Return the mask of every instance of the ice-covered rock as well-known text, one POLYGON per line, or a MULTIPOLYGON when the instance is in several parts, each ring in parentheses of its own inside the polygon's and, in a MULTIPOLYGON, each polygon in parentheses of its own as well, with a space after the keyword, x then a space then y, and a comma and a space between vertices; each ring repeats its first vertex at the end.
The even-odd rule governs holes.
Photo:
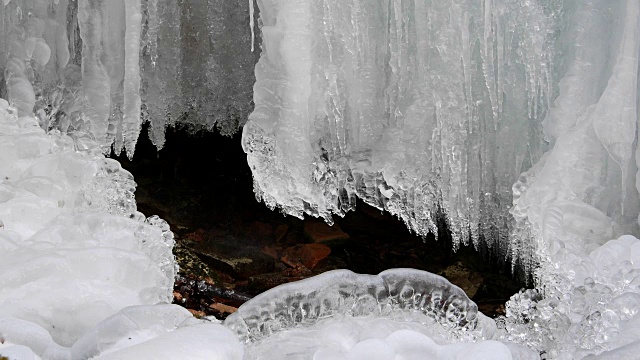
POLYGON ((179 324, 164 324, 172 319, 171 312, 179 314, 180 322, 192 317, 187 311, 175 306, 166 307, 158 306, 123 311, 109 322, 104 319, 131 305, 149 305, 171 301, 176 265, 172 254, 173 236, 166 222, 156 217, 145 218, 136 209, 133 193, 135 186, 131 174, 122 169, 117 162, 103 157, 96 142, 84 142, 80 148, 74 138, 56 131, 48 133, 33 125, 34 119, 29 116, 18 118, 18 111, 0 98, 0 250, 0 337, 13 345, 0 350, 19 358, 28 354, 25 346, 37 356, 48 359, 88 358, 88 343, 102 351, 107 338, 118 335, 112 324, 122 325, 128 321, 139 330, 147 331, 149 340, 161 334, 151 328, 164 329, 162 333, 175 330, 179 324), (104 327, 108 329, 105 336, 91 336, 104 327))
POLYGON ((524 347, 492 340, 495 335, 495 323, 477 311, 476 305, 458 288, 439 276, 422 271, 410 269, 393 269, 374 275, 359 275, 346 270, 335 270, 301 281, 280 286, 264 293, 244 304, 223 322, 247 344, 245 359, 281 359, 285 358, 312 359, 375 359, 387 360, 410 359, 535 359, 537 353, 524 347))

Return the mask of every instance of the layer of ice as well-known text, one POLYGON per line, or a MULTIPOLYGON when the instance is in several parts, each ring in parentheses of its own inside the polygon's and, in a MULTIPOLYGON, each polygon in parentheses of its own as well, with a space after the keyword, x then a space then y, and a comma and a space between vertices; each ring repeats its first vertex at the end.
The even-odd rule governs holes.
POLYGON ((69 129, 82 129, 92 134, 105 153, 126 151, 129 156, 133 155, 143 121, 150 121, 150 138, 161 149, 164 143, 164 131, 167 126, 183 125, 192 130, 212 130, 217 127, 224 134, 233 134, 243 125, 251 108, 252 83, 255 79, 252 70, 259 52, 253 52, 255 33, 247 25, 247 19, 254 20, 253 4, 214 0, 199 1, 117 0, 103 1, 81 0, 15 0, 0 2, 0 76, 6 84, 6 98, 25 116, 35 111, 43 128, 56 128, 64 133, 69 129))
POLYGON ((632 318, 638 310, 637 238, 623 234, 639 235, 640 189, 638 133, 640 30, 640 2, 632 0, 540 1, 399 1, 265 0, 260 2, 265 50, 256 68, 255 109, 243 131, 243 146, 254 175, 256 195, 270 207, 301 218, 305 213, 332 221, 330 216, 353 209, 356 197, 400 216, 416 234, 436 233, 436 217, 443 212, 456 245, 469 240, 511 258, 534 276, 538 290, 519 293, 510 301, 503 337, 544 351, 552 358, 574 358, 597 354, 638 341, 632 318))
POLYGON ((152 305, 170 302, 176 267, 172 251, 174 240, 167 223, 155 216, 146 219, 136 209, 133 193, 136 185, 131 175, 115 161, 103 158, 99 145, 77 131, 65 136, 56 130, 46 134, 31 116, 18 117, 19 111, 0 98, 0 275, 0 354, 11 359, 75 359, 102 358, 139 359, 141 353, 156 354, 153 358, 196 358, 209 353, 208 358, 241 359, 243 350, 235 335, 219 324, 196 321, 188 311, 175 305, 152 305))
POLYGON ((231 135, 243 126, 252 107, 252 86, 255 80, 252 70, 260 51, 253 52, 254 33, 247 24, 254 19, 252 1, 205 0, 169 1, 148 0, 142 5, 146 7, 146 25, 142 42, 143 110, 150 123, 150 139, 161 149, 164 143, 164 131, 167 126, 183 125, 193 130, 213 130, 217 128, 222 134, 231 135))
MULTIPOLYGON (((605 352, 639 341, 636 315, 640 308, 639 302, 640 264, 636 255, 640 242, 637 238, 625 234, 638 234, 638 167, 633 158, 637 145, 638 99, 638 59, 640 55, 640 2, 626 1, 583 1, 572 4, 566 36, 567 71, 560 83, 560 92, 544 123, 544 131, 555 146, 531 169, 523 174, 514 186, 514 206, 511 211, 516 221, 512 243, 523 252, 523 256, 539 264, 535 272, 541 294, 529 292, 517 295, 512 300, 505 328, 511 339, 519 338, 528 344, 544 350, 553 358, 571 359, 605 352)), ((638 357, 625 350, 616 350, 607 354, 623 360, 638 357)))
POLYGON ((508 249, 507 212, 511 203, 511 187, 520 174, 540 158, 544 146, 540 125, 553 94, 554 35, 559 28, 558 1, 471 1, 265 0, 260 2, 264 51, 256 68, 255 109, 243 131, 243 146, 254 175, 256 196, 269 206, 299 217, 308 214, 330 220, 333 213, 341 216, 354 208, 356 196, 403 219, 411 230, 419 234, 436 233, 437 217, 444 212, 456 247, 471 240, 506 255, 508 249))
POLYGON ((522 346, 492 340, 496 333, 495 323, 477 311, 477 307, 462 290, 441 277, 422 271, 410 269, 391 269, 376 275, 359 275, 346 270, 330 271, 309 279, 279 286, 260 295, 241 306, 237 312, 228 317, 224 324, 231 329, 247 344, 245 359, 378 359, 382 360, 417 359, 537 359, 537 353, 522 346))

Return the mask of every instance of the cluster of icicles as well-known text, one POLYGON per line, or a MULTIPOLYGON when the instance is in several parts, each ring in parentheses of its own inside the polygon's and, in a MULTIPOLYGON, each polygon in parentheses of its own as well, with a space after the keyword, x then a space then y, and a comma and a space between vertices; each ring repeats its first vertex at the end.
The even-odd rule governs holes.
MULTIPOLYGON (((640 344, 637 315, 640 308, 640 246, 633 234, 639 234, 638 72, 640 51, 640 2, 633 0, 497 0, 486 1, 368 0, 258 0, 259 15, 255 18, 253 2, 238 6, 222 0, 167 2, 152 0, 6 0, 0 3, 0 63, 6 88, 0 89, 14 108, 2 106, 13 129, 2 134, 10 146, 5 153, 2 203, 6 208, 1 230, 20 234, 1 237, 6 247, 31 257, 33 249, 55 249, 67 237, 99 245, 109 237, 84 225, 89 219, 67 217, 64 223, 77 229, 62 236, 39 232, 58 210, 110 212, 131 207, 131 183, 112 162, 99 160, 101 153, 125 149, 132 156, 143 119, 150 121, 150 137, 161 148, 166 125, 185 124, 194 129, 219 129, 228 135, 243 125, 253 93, 255 108, 244 128, 242 143, 254 176, 256 195, 270 207, 301 218, 306 214, 330 219, 353 209, 357 198, 397 215, 417 234, 435 233, 439 217, 446 220, 456 247, 469 241, 513 261, 535 276, 538 290, 515 294, 494 335, 480 337, 522 343, 553 358, 632 358, 640 344), (57 153, 93 155, 84 171, 34 167, 35 159, 57 153), (256 57, 252 42, 261 36, 260 59, 251 73, 256 57), (36 131, 34 123, 51 134, 36 131), (33 200, 31 193, 49 200, 33 200)), ((302 300, 322 296, 288 288, 281 296, 285 317, 273 317, 278 311, 250 316, 259 325, 243 327, 245 334, 272 333, 298 323, 287 318, 315 313, 302 300)), ((139 296, 129 295, 130 304, 147 304, 164 297, 152 288, 165 288, 172 256, 141 252, 141 257, 166 259, 139 296)), ((347 356, 363 338, 357 337, 342 348, 318 349, 318 356, 347 356)), ((153 231, 167 245, 166 230, 139 230, 136 224, 118 238, 138 239, 153 231)), ((51 334, 55 310, 39 310, 37 323, 51 334)), ((9 291, 5 316, 27 316, 9 291)), ((371 294, 382 318, 388 318, 384 308, 399 305, 371 294)), ((105 302, 93 307, 102 315, 118 311, 123 305, 105 302)), ((378 348, 398 350, 390 332, 378 348)), ((127 341, 112 340, 110 350, 128 348, 127 341)), ((145 224, 140 213, 122 210, 134 220, 145 224)), ((438 319, 417 296, 418 308, 438 319)), ((76 334, 64 341, 69 346, 82 335, 76 334)), ((76 329, 89 330, 97 318, 76 329)), ((150 331, 142 326, 141 344, 150 331)), ((35 282, 43 272, 29 272, 35 282)), ((448 335, 459 336, 445 325, 448 335)))

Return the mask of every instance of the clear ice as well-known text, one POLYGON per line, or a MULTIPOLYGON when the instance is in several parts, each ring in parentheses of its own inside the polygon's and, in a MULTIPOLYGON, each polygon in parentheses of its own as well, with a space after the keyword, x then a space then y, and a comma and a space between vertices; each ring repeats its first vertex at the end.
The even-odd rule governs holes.
MULTIPOLYGON (((412 358, 411 346, 439 356, 529 359, 534 352, 553 359, 634 359, 640 346, 640 149, 638 145, 640 6, 639 0, 265 0, 232 2, 221 0, 5 0, 0 3, 0 67, 2 75, 0 113, 0 352, 28 358, 138 358, 146 352, 238 359, 297 351, 317 359, 412 358), (161 149, 167 125, 232 133, 243 126, 242 145, 253 173, 257 198, 289 215, 323 217, 327 222, 354 209, 357 198, 400 217, 416 234, 435 233, 443 218, 457 246, 469 243, 492 251, 535 277, 535 288, 515 294, 507 305, 507 316, 494 321, 479 315, 460 326, 441 322, 443 312, 420 302, 434 287, 447 294, 458 291, 443 279, 409 270, 369 276, 336 271, 300 284, 278 288, 245 304, 225 325, 192 321, 183 310, 153 303, 170 301, 174 269, 171 232, 163 220, 136 212, 132 175, 101 154, 125 150, 132 157, 143 121, 149 122, 150 139, 161 149), (395 287, 406 286, 417 302, 392 301, 395 287), (439 323, 424 331, 418 319, 439 323), (188 341, 216 336, 221 342, 188 341)), ((463 296, 467 317, 475 305, 463 296)))
POLYGON ((306 280, 280 286, 261 294, 242 306, 224 322, 246 345, 245 359, 377 359, 381 360, 458 358, 471 359, 512 359, 512 353, 524 360, 537 358, 537 352, 513 343, 493 340, 496 332, 495 323, 478 311, 477 307, 461 289, 439 276, 415 269, 391 269, 376 275, 359 275, 346 270, 334 270, 306 280))
POLYGON ((252 70, 257 54, 251 51, 254 32, 246 26, 250 11, 253 20, 253 7, 224 0, 185 1, 131 0, 13 0, 0 2, 0 67, 3 71, 7 98, 24 116, 34 111, 43 128, 56 128, 63 131, 81 128, 91 133, 106 154, 125 152, 132 157, 143 121, 150 121, 149 136, 160 149, 164 144, 164 134, 166 126, 183 126, 193 131, 218 129, 223 134, 233 134, 245 123, 251 104, 251 85, 255 80, 252 70))
POLYGON ((305 1, 267 0, 260 2, 264 51, 256 68, 255 109, 243 131, 243 146, 254 175, 256 195, 271 207, 301 218, 305 213, 330 220, 333 213, 342 216, 355 207, 356 198, 398 216, 418 235, 435 234, 439 215, 445 215, 456 246, 470 242, 491 248, 503 255, 511 252, 508 228, 513 182, 541 158, 545 148, 540 125, 554 94, 556 48, 553 35, 560 31, 559 2, 505 0, 493 1, 345 1, 337 0, 305 1))

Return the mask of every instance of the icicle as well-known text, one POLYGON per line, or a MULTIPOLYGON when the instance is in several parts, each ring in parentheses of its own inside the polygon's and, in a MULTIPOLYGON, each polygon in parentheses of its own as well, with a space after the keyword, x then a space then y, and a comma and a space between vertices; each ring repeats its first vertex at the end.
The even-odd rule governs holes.
POLYGON ((107 131, 107 137, 103 145, 106 151, 111 151, 108 148, 112 146, 116 154, 120 154, 124 146, 123 137, 122 121, 123 115, 123 85, 125 73, 125 44, 124 40, 126 28, 126 20, 124 0, 112 0, 104 3, 105 12, 104 16, 104 20, 105 31, 103 31, 102 39, 101 56, 100 60, 106 68, 109 77, 110 87, 110 96, 111 100, 107 131))
POLYGON ((638 36, 640 32, 640 7, 637 0, 628 0, 626 4, 625 18, 621 41, 617 55, 617 60, 608 84, 599 101, 594 112, 593 124, 596 134, 611 157, 619 166, 621 170, 621 187, 622 191, 621 202, 621 212, 624 216, 624 201, 627 190, 626 185, 630 162, 633 156, 632 146, 636 139, 636 124, 638 117, 636 107, 637 95, 636 97, 640 46, 640 40, 638 36))
POLYGON ((129 0, 125 1, 126 19, 125 48, 124 100, 123 123, 123 131, 124 145, 130 160, 133 156, 141 126, 140 112, 141 108, 140 85, 141 87, 139 52, 140 54, 140 42, 142 27, 141 0, 129 0))
POLYGON ((250 23, 251 35, 251 51, 254 52, 255 35, 254 26, 254 0, 249 0, 250 23))
POLYGON ((110 79, 106 68, 100 60, 102 55, 102 34, 104 26, 105 3, 100 1, 78 0, 78 23, 82 40, 82 89, 84 93, 84 111, 91 123, 92 132, 98 141, 102 144, 105 151, 110 150, 111 144, 106 143, 111 100, 110 95, 110 79))

